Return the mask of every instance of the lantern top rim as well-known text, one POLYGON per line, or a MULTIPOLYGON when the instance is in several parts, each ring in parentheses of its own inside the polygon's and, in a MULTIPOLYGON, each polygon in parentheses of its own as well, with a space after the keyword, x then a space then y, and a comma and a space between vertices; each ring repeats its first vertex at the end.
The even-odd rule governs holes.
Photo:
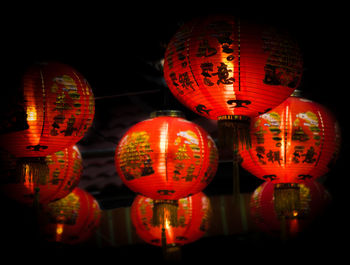
POLYGON ((296 88, 290 96, 295 97, 302 97, 302 95, 303 95, 301 90, 297 89, 296 88))
POLYGON ((165 116, 168 117, 172 117, 185 118, 185 116, 183 112, 179 110, 159 110, 151 112, 150 117, 152 118, 165 116))

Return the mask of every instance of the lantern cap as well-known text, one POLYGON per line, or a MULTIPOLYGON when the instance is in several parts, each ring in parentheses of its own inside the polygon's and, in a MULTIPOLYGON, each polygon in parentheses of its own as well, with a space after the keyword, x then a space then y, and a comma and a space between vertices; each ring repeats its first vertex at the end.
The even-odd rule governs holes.
POLYGON ((176 110, 159 110, 157 111, 151 112, 150 117, 152 118, 164 116, 173 117, 177 117, 184 118, 185 116, 182 111, 176 110))
POLYGON ((302 91, 298 89, 295 89, 291 95, 293 97, 302 97, 302 91))

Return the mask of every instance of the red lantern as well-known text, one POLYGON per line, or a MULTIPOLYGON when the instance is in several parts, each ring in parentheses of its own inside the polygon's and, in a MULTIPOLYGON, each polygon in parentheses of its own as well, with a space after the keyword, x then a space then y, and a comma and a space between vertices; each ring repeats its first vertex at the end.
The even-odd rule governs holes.
POLYGON ((101 216, 101 212, 97 200, 87 192, 79 188, 75 188, 72 192, 65 197, 54 202, 44 205, 41 214, 41 219, 40 228, 46 240, 50 242, 57 242, 67 244, 78 244, 84 242, 92 236, 99 224, 101 216))
POLYGON ((320 183, 309 180, 298 184, 290 184, 292 188, 295 192, 291 193, 290 190, 283 190, 276 188, 275 184, 271 182, 265 182, 256 189, 252 195, 250 203, 250 213, 259 231, 271 236, 282 236, 285 238, 294 237, 304 230, 318 217, 324 212, 329 204, 331 199, 330 195, 320 183), (291 205, 285 201, 278 200, 281 192, 288 192, 284 195, 295 196, 295 199, 291 205))
POLYGON ((17 162, 23 167, 18 169, 24 172, 16 172, 16 159, 12 158, 7 160, 8 164, 13 164, 12 169, 8 166, 8 174, 0 177, 1 189, 8 197, 25 204, 33 204, 34 200, 38 199, 38 203, 45 204, 62 198, 69 194, 77 185, 81 176, 83 168, 81 155, 78 148, 74 145, 63 150, 52 154, 45 157, 45 162, 48 167, 49 171, 47 172, 36 171, 32 169, 23 161, 17 162))
POLYGON ((116 168, 119 175, 125 185, 135 192, 155 200, 154 205, 154 225, 160 225, 164 226, 164 219, 162 219, 164 211, 170 211, 170 220, 173 225, 177 225, 176 213, 178 205, 178 199, 192 195, 201 191, 210 183, 216 172, 218 163, 218 153, 215 143, 209 135, 199 126, 183 118, 181 112, 177 111, 159 111, 151 114, 151 119, 146 120, 138 123, 129 129, 120 141, 117 147, 115 156, 116 168))
POLYGON ((174 251, 181 246, 195 241, 201 238, 205 234, 209 227, 211 212, 210 200, 204 193, 200 192, 195 195, 180 199, 178 200, 177 220, 178 218, 177 226, 172 226, 166 212, 164 213, 165 225, 164 230, 159 226, 153 226, 152 217, 152 211, 154 200, 140 195, 136 197, 131 207, 131 220, 138 236, 147 243, 152 245, 165 247, 169 251, 174 251))
POLYGON ((199 192, 205 188, 215 175, 217 169, 218 159, 218 153, 215 143, 209 135, 199 126, 181 117, 181 113, 177 111, 160 111, 151 114, 151 118, 138 123, 129 129, 122 138, 117 146, 115 156, 116 168, 118 173, 125 185, 135 192, 151 198, 155 200, 176 200, 199 192))
POLYGON ((295 95, 290 97, 280 105, 272 110, 252 120, 251 127, 252 148, 247 151, 242 149, 240 154, 243 160, 242 167, 259 178, 277 183, 295 183, 307 179, 316 179, 328 172, 336 157, 340 146, 340 132, 334 116, 324 107, 310 100, 295 95))
POLYGON ((9 117, 1 126, 0 143, 0 147, 6 150, 17 157, 44 157, 48 155, 61 150, 78 142, 83 136, 92 123, 94 114, 94 97, 91 89, 84 77, 71 67, 60 63, 51 62, 34 65, 24 74, 23 79, 22 86, 18 92, 17 100, 9 111, 9 117))
MULTIPOLYGON (((235 151, 238 142, 246 142, 249 147, 249 134, 248 130, 250 117, 254 117, 269 110, 284 101, 293 91, 299 85, 302 73, 302 58, 297 44, 288 33, 271 27, 252 23, 229 16, 213 16, 194 20, 186 24, 177 32, 168 45, 165 55, 164 68, 164 77, 170 89, 176 98, 186 106, 198 114, 211 119, 219 120, 219 133, 228 130, 229 134, 227 140, 233 141, 235 151), (221 130, 222 126, 226 130, 221 130)), ((226 135, 219 135, 221 139, 226 135)))

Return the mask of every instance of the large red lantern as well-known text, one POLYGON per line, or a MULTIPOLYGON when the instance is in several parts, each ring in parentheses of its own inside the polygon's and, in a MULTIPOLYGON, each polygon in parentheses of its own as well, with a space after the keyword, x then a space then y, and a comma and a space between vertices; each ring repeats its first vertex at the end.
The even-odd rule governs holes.
POLYGON ((127 131, 118 144, 115 155, 116 169, 123 182, 133 191, 156 200, 176 200, 199 192, 205 188, 215 175, 218 162, 218 153, 215 143, 207 132, 199 126, 183 118, 180 112, 176 111, 160 111, 152 114, 150 119, 138 123, 133 126, 127 131))
POLYGON ((256 24, 230 16, 212 16, 193 20, 181 27, 171 40, 166 50, 164 65, 164 77, 171 91, 177 99, 190 109, 198 114, 208 118, 218 120, 220 140, 234 142, 236 151, 238 142, 246 143, 249 147, 249 124, 250 118, 266 112, 281 103, 296 89, 300 82, 302 74, 302 57, 296 41, 289 34, 283 30, 260 24, 256 24), (229 135, 224 134, 227 131, 229 135))
POLYGON ((50 242, 56 242, 66 244, 77 244, 82 243, 91 237, 100 223, 101 211, 98 203, 94 197, 87 192, 77 187, 73 191, 63 198, 54 202, 44 205, 41 212, 40 229, 43 235, 44 239, 50 242))
POLYGON ((176 226, 172 225, 166 212, 164 214, 165 224, 164 228, 160 226, 154 226, 152 221, 153 217, 152 209, 153 209, 154 200, 140 195, 136 196, 131 207, 131 220, 138 236, 146 242, 146 243, 165 248, 167 252, 172 252, 179 251, 179 248, 184 245, 195 241, 201 238, 208 231, 211 215, 211 208, 209 198, 204 193, 200 192, 199 193, 185 198, 179 199, 178 204, 177 217, 178 221, 176 226))
MULTIPOLYGON (((25 174, 25 170, 20 170, 27 167, 27 171, 39 174, 38 178, 47 175, 49 171, 45 159, 46 156, 64 149, 77 143, 83 136, 92 123, 94 114, 94 97, 91 88, 83 76, 70 66, 55 62, 44 63, 35 64, 26 71, 22 79, 22 84, 17 91, 13 104, 9 104, 8 114, 1 120, 0 131, 0 149, 4 150, 15 156, 21 158, 17 161, 18 173, 25 174)), ((23 175, 16 178, 23 179, 27 176, 23 175)))
POLYGON ((250 207, 250 214, 258 230, 268 235, 285 239, 298 236, 300 232, 306 230, 315 219, 324 213, 331 200, 330 194, 326 190, 323 185, 315 181, 308 180, 298 184, 290 184, 295 193, 291 193, 289 189, 281 190, 272 182, 265 182, 257 188, 251 196, 250 207), (293 203, 286 203, 286 201, 277 200, 284 191, 289 196, 294 196, 295 200, 289 200, 289 202, 293 201, 293 203))
POLYGON ((29 68, 23 77, 22 84, 18 91, 15 103, 8 109, 7 119, 1 122, 0 133, 0 147, 6 150, 17 157, 44 157, 49 154, 59 151, 78 142, 83 136, 92 123, 94 114, 94 97, 91 88, 83 76, 70 66, 55 62, 37 64, 29 68))
POLYGON ((315 179, 327 173, 337 157, 340 145, 340 131, 336 119, 329 110, 319 104, 295 94, 290 97, 280 105, 272 110, 252 120, 251 127, 252 148, 249 150, 242 149, 240 153, 243 160, 241 164, 243 168, 247 170, 258 178, 276 183, 295 183, 307 179, 315 179))
POLYGON ((0 179, 0 183, 2 192, 11 198, 21 203, 28 204, 33 204, 36 199, 36 203, 45 204, 62 198, 69 194, 77 185, 81 176, 83 168, 81 155, 77 146, 74 145, 52 154, 45 156, 45 162, 49 170, 46 172, 36 171, 31 168, 23 161, 17 162, 22 158, 9 158, 2 162, 8 163, 6 172, 0 179), (21 167, 15 165, 19 163, 21 167), (17 172, 18 169, 22 172, 17 172))
POLYGON ((181 112, 177 111, 158 111, 151 114, 151 118, 140 122, 131 127, 125 134, 120 141, 116 149, 115 157, 116 167, 118 174, 127 187, 135 192, 156 200, 155 214, 159 216, 165 207, 172 212, 176 212, 177 204, 177 200, 197 193, 201 191, 210 183, 216 172, 218 163, 218 153, 215 143, 207 132, 199 126, 183 118, 181 112))

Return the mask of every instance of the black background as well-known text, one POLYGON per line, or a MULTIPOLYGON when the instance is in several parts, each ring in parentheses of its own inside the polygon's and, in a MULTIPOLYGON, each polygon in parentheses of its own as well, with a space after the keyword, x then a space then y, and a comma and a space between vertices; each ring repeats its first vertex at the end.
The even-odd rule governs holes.
MULTIPOLYGON (((322 2, 309 3, 294 1, 279 3, 227 3, 223 1, 203 1, 196 4, 192 2, 165 1, 161 2, 125 3, 121 2, 95 3, 51 2, 50 6, 24 4, 2 9, 1 28, 1 93, 5 94, 18 86, 21 75, 26 67, 35 62, 54 60, 69 64, 82 73, 89 82, 96 97, 165 88, 157 83, 161 78, 160 72, 155 68, 156 63, 163 57, 165 46, 180 25, 196 16, 220 13, 226 13, 283 26, 289 29, 299 42, 304 58, 304 71, 300 87, 306 97, 327 106, 336 116, 342 129, 342 149, 336 166, 326 179, 326 186, 333 196, 333 207, 324 219, 315 224, 315 229, 295 242, 284 245, 274 242, 253 242, 233 237, 207 239, 184 248, 184 256, 188 258, 202 257, 214 257, 214 253, 223 256, 231 257, 235 251, 241 256, 246 252, 258 251, 264 260, 269 260, 266 256, 281 251, 287 255, 291 253, 308 253, 316 247, 315 257, 329 254, 335 257, 344 254, 342 248, 348 243, 341 241, 347 238, 349 227, 347 223, 348 197, 348 129, 349 60, 347 42, 349 22, 346 5, 322 2)), ((28 219, 25 211, 13 211, 9 203, 1 215, 8 219, 4 224, 23 225, 23 220, 28 219), (7 213, 11 213, 19 219, 14 223, 7 213)), ((164 105, 164 93, 167 97, 167 104, 183 109, 169 93, 164 92, 155 95, 149 103, 154 110, 164 105)), ((139 248, 135 247, 113 250, 116 255, 132 258, 133 251, 146 255, 159 253, 152 248, 139 248)), ((20 241, 22 249, 29 245, 31 240, 23 241, 21 237, 22 228, 17 233, 7 232, 4 238, 14 246, 20 241)), ((220 185, 216 185, 214 189, 221 189, 220 185)))

